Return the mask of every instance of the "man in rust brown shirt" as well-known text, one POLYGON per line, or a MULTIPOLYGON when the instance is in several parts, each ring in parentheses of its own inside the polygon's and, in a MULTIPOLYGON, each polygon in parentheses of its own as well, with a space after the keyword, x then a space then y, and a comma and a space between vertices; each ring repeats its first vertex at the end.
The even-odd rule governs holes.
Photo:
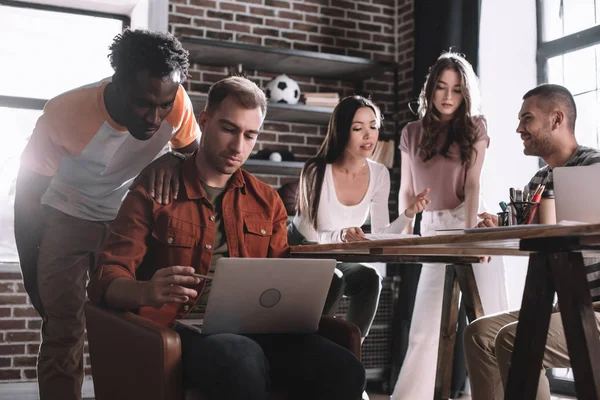
MULTIPOLYGON (((100 256, 99 266, 88 287, 89 296, 93 302, 115 308, 139 310, 139 314, 165 326, 173 326, 175 321, 206 301, 205 286, 193 273, 207 274, 217 257, 287 257, 288 251, 286 224, 287 216, 283 203, 274 190, 240 168, 252 151, 266 112, 265 94, 252 82, 242 77, 229 77, 214 84, 209 92, 206 108, 198 117, 202 134, 199 150, 182 164, 182 186, 178 198, 169 204, 157 204, 142 186, 137 186, 130 191, 110 229, 110 234, 100 256)), ((232 334, 202 335, 177 325, 182 344, 184 386, 203 392, 209 399, 266 400, 270 385, 286 387, 299 399, 359 400, 365 384, 365 369, 351 352, 316 334, 262 335, 247 336, 232 334)))

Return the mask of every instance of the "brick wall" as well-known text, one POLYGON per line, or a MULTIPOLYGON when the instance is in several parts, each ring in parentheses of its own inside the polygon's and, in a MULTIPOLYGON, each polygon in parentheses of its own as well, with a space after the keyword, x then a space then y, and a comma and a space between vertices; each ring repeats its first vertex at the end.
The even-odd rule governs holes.
MULTIPOLYGON (((393 61, 400 63, 398 88, 399 112, 395 117, 400 127, 412 118, 406 106, 411 97, 413 58, 413 0, 308 0, 302 1, 254 0, 221 1, 215 0, 171 0, 169 20, 171 33, 293 49, 316 51, 393 61)), ((39 341, 40 319, 28 302, 19 272, 0 272, 0 382, 36 380, 35 364, 39 341)), ((291 150, 300 161, 314 155, 326 131, 324 126, 266 121, 256 149, 269 148, 291 150)), ((394 112, 393 74, 389 72, 363 82, 365 91, 387 113, 394 112)), ((207 92, 209 85, 227 74, 227 68, 211 67, 194 64, 191 69, 188 91, 207 92)), ((353 83, 291 76, 299 82, 302 91, 336 91, 343 97, 354 93, 353 83)), ((396 214, 396 200, 400 174, 398 165, 392 169, 392 193, 390 197, 390 210, 396 214)), ((246 71, 249 77, 262 87, 275 75, 256 71, 246 71)), ((291 178, 261 175, 261 179, 275 186, 283 184, 291 178)), ((393 118, 388 118, 384 132, 392 136, 394 132, 393 118)), ((86 354, 86 370, 89 375, 89 361, 86 354)))

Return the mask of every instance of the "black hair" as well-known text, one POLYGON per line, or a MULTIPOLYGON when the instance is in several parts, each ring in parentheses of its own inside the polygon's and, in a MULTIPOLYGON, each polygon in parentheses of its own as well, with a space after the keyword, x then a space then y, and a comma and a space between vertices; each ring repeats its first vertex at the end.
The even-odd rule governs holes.
POLYGON ((543 100, 542 108, 546 111, 553 111, 549 108, 559 107, 564 111, 568 121, 568 128, 573 132, 574 132, 577 115, 577 110, 575 101, 570 91, 566 88, 560 85, 552 84, 542 84, 528 91, 523 97, 524 100, 533 96, 537 96, 543 100))
POLYGON ((142 70, 147 70, 154 77, 162 78, 174 72, 180 72, 180 83, 184 82, 188 75, 189 62, 188 58, 189 52, 183 48, 179 40, 170 34, 145 30, 134 30, 128 29, 116 36, 109 48, 111 52, 108 56, 111 65, 115 72, 116 77, 128 80, 134 78, 136 73, 142 70))

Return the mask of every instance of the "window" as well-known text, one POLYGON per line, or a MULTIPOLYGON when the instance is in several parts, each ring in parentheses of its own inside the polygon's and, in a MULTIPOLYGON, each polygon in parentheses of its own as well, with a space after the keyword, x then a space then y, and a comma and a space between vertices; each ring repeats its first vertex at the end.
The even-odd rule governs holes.
POLYGON ((538 0, 538 36, 538 83, 553 83, 562 85, 568 88, 574 96, 578 111, 576 126, 577 141, 583 145, 598 148, 600 131, 600 86, 600 0, 538 0))
POLYGON ((0 147, 0 234, 0 262, 18 262, 14 240, 13 221, 14 190, 20 155, 47 100, 63 92, 110 76, 113 72, 107 58, 108 48, 113 39, 129 22, 129 17, 32 4, 14 1, 0 0, 0 37, 4 38, 0 43, 0 53, 2 57, 0 64, 0 115, 5 133, 3 137, 4 145, 0 147))
MULTIPOLYGON (((586 146, 598 148, 600 131, 600 69, 600 0, 537 0, 538 18, 538 50, 537 54, 538 70, 538 83, 557 83, 568 88, 574 96, 578 112, 576 124, 576 136, 579 143, 586 146)), ((552 392, 575 396, 575 391, 571 369, 553 369, 547 371, 552 392)))

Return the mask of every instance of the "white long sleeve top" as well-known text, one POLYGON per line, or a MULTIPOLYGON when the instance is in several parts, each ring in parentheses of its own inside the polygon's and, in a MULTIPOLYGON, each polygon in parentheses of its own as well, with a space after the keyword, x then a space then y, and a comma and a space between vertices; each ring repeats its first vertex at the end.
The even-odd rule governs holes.
POLYGON ((337 197, 332 172, 332 164, 327 164, 324 176, 317 219, 317 231, 313 228, 309 220, 302 215, 296 214, 294 218, 293 223, 306 240, 321 243, 333 243, 341 241, 341 231, 346 228, 355 227, 361 227, 366 221, 370 213, 371 233, 400 233, 411 220, 402 213, 398 219, 390 224, 389 217, 388 201, 390 189, 390 179, 389 172, 383 164, 367 159, 370 178, 367 190, 362 200, 356 205, 348 206, 341 204, 337 197))

